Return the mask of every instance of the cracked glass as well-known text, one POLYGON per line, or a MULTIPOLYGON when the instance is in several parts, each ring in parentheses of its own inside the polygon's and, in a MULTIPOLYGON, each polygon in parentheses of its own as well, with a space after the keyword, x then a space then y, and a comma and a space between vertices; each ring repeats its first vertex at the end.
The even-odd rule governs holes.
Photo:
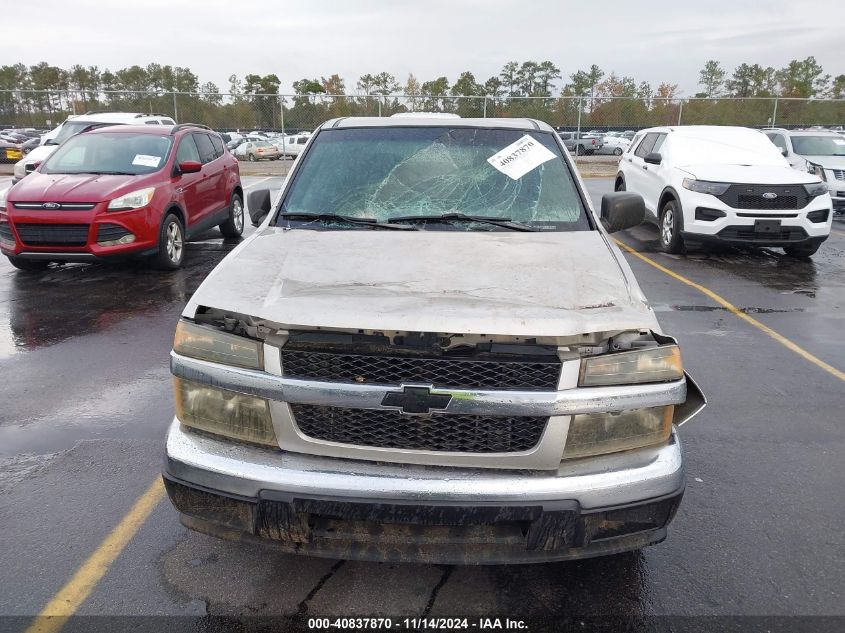
MULTIPOLYGON (((435 216, 458 214, 507 219, 540 230, 591 230, 571 174, 551 133, 536 131, 423 126, 322 130, 314 141, 281 206, 282 213, 301 214, 333 214, 382 222, 402 216, 435 216), (553 153, 554 157, 515 180, 490 165, 487 159, 527 135, 553 153)), ((480 222, 424 224, 427 230, 508 230, 502 227, 480 222)), ((347 223, 337 223, 324 219, 305 222, 318 228, 356 228, 347 223)), ((278 217, 278 223, 302 226, 303 219, 278 217)))

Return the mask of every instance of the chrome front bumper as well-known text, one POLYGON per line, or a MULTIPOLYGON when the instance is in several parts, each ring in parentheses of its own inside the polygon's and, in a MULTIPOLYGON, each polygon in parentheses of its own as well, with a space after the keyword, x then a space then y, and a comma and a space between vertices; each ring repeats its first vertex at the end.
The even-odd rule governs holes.
POLYGON ((683 489, 684 479, 680 442, 674 432, 667 444, 607 455, 561 462, 555 471, 524 471, 442 467, 372 462, 301 454, 240 444, 183 429, 178 420, 174 420, 167 436, 165 475, 190 485, 238 497, 256 499, 269 493, 310 498, 338 498, 352 501, 473 504, 480 503, 526 504, 573 500, 584 510, 631 504, 674 494, 683 489))

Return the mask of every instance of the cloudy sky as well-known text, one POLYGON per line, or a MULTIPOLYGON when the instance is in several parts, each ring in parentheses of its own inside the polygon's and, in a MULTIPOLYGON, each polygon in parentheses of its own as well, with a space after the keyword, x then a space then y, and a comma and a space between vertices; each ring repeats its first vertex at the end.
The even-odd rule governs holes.
POLYGON ((113 69, 152 62, 190 67, 200 78, 226 89, 229 75, 277 73, 286 92, 296 79, 341 74, 351 93, 360 74, 389 71, 403 83, 411 72, 422 82, 445 74, 452 82, 463 70, 471 70, 480 82, 498 73, 507 60, 552 60, 565 76, 596 63, 603 69, 658 84, 663 81, 679 84, 682 94, 695 94, 699 70, 707 59, 718 59, 728 70, 743 62, 781 67, 793 59, 814 55, 831 76, 845 73, 845 45, 840 20, 826 19, 841 14, 841 0, 815 0, 811 3, 792 0, 714 0, 690 2, 686 0, 578 0, 429 0, 423 1, 331 0, 150 0, 127 2, 37 0, 33 2, 9 2, 4 6, 2 62, 33 64, 43 60, 66 68, 75 63, 113 69))

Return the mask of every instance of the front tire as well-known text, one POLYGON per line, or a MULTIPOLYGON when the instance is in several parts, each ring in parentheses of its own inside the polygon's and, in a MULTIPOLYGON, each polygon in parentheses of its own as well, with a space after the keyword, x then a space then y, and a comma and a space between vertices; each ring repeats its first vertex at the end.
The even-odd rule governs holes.
POLYGON ((251 162, 256 162, 256 158, 254 154, 250 153, 248 156, 248 161, 251 162))
POLYGON ((224 237, 231 238, 236 238, 242 235, 244 224, 244 211, 243 202, 239 194, 233 192, 229 209, 229 215, 226 221, 220 224, 219 228, 224 237))
POLYGON ((617 192, 622 192, 626 191, 626 188, 624 180, 621 177, 616 180, 614 187, 614 191, 617 192))
POLYGON ((174 213, 168 213, 165 218, 161 226, 158 244, 158 252, 154 259, 154 263, 155 267, 163 270, 174 270, 179 268, 182 264, 184 257, 185 246, 184 241, 184 228, 180 219, 174 213))
POLYGON ((808 258, 815 254, 821 245, 819 242, 814 244, 802 244, 791 246, 785 246, 784 250, 787 256, 795 258, 808 258))
POLYGON ((575 152, 576 156, 581 156, 585 154, 585 149, 583 145, 578 145, 575 152))
POLYGON ((28 272, 39 272, 47 269, 51 261, 41 260, 33 260, 12 256, 7 256, 11 264, 17 269, 28 272))
POLYGON ((680 227, 681 223, 680 214, 681 212, 678 203, 674 200, 669 200, 662 208, 659 221, 660 237, 661 250, 666 253, 677 254, 682 253, 684 249, 684 244, 683 239, 680 234, 680 227))

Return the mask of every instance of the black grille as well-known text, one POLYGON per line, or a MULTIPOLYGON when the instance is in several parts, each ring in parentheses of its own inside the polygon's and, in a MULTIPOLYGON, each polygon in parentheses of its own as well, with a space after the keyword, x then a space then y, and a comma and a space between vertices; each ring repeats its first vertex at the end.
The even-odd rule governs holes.
POLYGON ((87 243, 89 224, 15 224, 15 226, 22 242, 31 245, 49 246, 53 245, 62 246, 82 246, 87 243))
POLYGON ((113 224, 101 224, 98 226, 97 237, 97 242, 113 241, 130 234, 130 232, 121 226, 113 224))
POLYGON ((793 195, 779 196, 773 199, 767 199, 759 195, 739 194, 737 208, 746 209, 798 209, 798 197, 793 195))
POLYGON ((331 381, 358 382, 373 384, 429 384, 445 387, 507 390, 512 389, 537 390, 556 390, 560 371, 560 360, 553 356, 547 358, 527 357, 502 358, 502 355, 480 359, 407 356, 395 355, 371 355, 300 350, 293 350, 286 347, 281 351, 284 376, 331 381))
POLYGON ((729 187, 725 194, 717 197, 732 208, 757 210, 764 209, 782 210, 791 209, 800 209, 806 206, 811 198, 802 185, 762 185, 734 184, 729 187), (776 197, 764 197, 768 194, 774 194, 776 197))
POLYGON ((754 226, 730 226, 722 230, 718 233, 718 237, 724 240, 731 241, 756 242, 761 243, 771 244, 783 242, 797 242, 806 240, 809 237, 802 227, 781 227, 780 231, 768 232, 755 232, 754 226))
POLYGON ((0 225, 0 239, 11 242, 14 242, 14 238, 9 224, 6 222, 2 222, 0 225))
POLYGON ((479 453, 511 452, 528 450, 538 444, 549 417, 495 417, 491 416, 432 414, 427 416, 408 416, 392 410, 375 410, 292 404, 291 408, 296 424, 302 432, 311 438, 354 445, 397 449, 479 453))

